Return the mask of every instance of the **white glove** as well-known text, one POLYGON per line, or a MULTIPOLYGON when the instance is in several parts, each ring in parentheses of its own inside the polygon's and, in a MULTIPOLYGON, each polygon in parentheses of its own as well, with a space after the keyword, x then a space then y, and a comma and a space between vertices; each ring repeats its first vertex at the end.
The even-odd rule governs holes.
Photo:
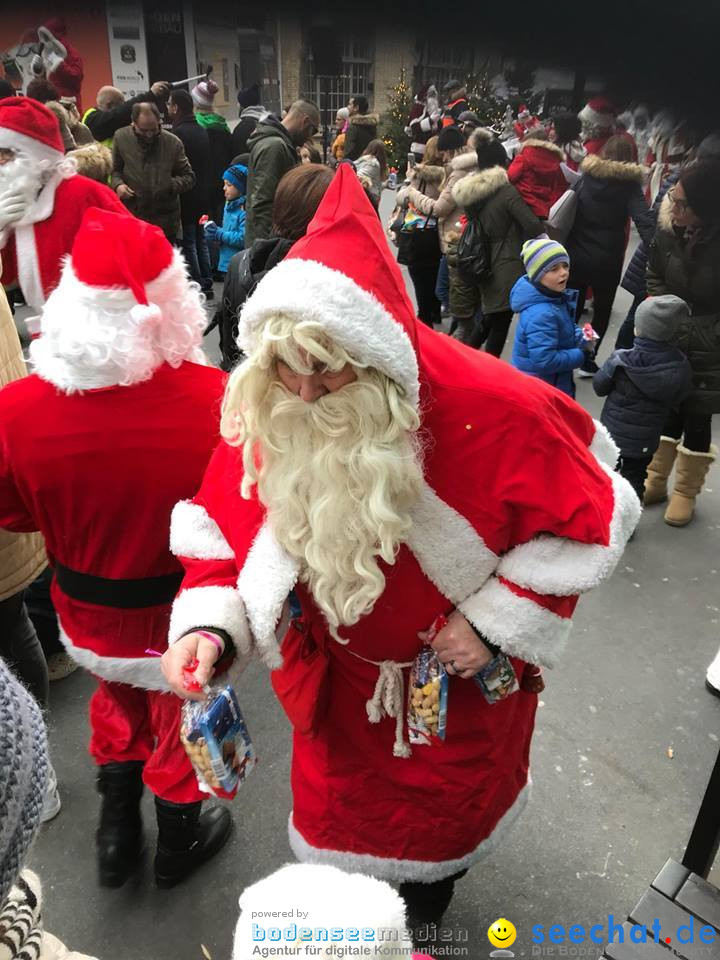
POLYGON ((67 58, 67 50, 63 44, 45 27, 40 27, 38 30, 38 37, 43 42, 42 55, 42 59, 44 63, 46 72, 48 76, 67 58))
POLYGON ((42 58, 39 54, 35 54, 30 61, 30 70, 34 78, 42 77, 45 71, 45 66, 42 58))
POLYGON ((28 200, 26 196, 12 188, 0 194, 0 230, 4 230, 8 226, 20 221, 26 212, 28 205, 28 200))

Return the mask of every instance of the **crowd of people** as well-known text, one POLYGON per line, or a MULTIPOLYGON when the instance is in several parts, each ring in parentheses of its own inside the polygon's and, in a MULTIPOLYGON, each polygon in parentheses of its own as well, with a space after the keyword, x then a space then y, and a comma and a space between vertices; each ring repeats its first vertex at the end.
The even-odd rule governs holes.
POLYGON ((667 501, 667 524, 687 525, 713 459, 712 415, 720 410, 720 248, 720 136, 711 133, 683 150, 642 126, 640 110, 623 123, 604 97, 545 123, 522 109, 505 139, 480 123, 459 80, 419 90, 408 123, 413 155, 390 222, 397 258, 378 214, 389 165, 377 118, 360 94, 339 112, 328 164, 313 145, 321 124, 317 105, 298 99, 280 118, 263 109, 258 85, 239 92, 240 119, 232 131, 213 105, 218 88, 208 76, 188 91, 160 81, 131 100, 107 86, 84 113, 45 76, 0 99, 0 643, 1 762, 14 772, 0 786, 6 816, 0 826, 0 916, 13 956, 75 957, 41 929, 39 880, 22 866, 39 823, 59 814, 62 794, 47 749, 42 713, 48 709, 48 655, 40 641, 48 623, 67 671, 79 664, 98 680, 90 705, 91 741, 101 805, 96 837, 99 884, 119 888, 134 874, 145 842, 139 803, 145 786, 154 796, 158 832, 154 871, 157 886, 171 889, 220 852, 232 831, 229 808, 210 804, 180 739, 181 707, 211 681, 234 683, 252 657, 265 664, 293 729, 291 848, 303 865, 282 870, 243 894, 233 960, 250 960, 250 906, 305 889, 317 918, 340 897, 366 908, 361 924, 405 928, 404 957, 424 924, 441 923, 458 881, 501 840, 528 802, 528 754, 543 675, 564 656, 577 599, 612 574, 646 504, 667 501), (405 723, 410 668, 429 648, 450 691, 445 742, 419 746, 405 723), (596 364, 620 281, 635 297, 610 358, 596 364), (27 374, 9 304, 23 302, 35 310, 27 374), (575 402, 574 370, 606 398, 600 423, 575 402), (206 360, 202 335, 218 327, 223 369, 206 360), (631 220, 642 241, 622 277, 631 220), (514 314, 519 316, 509 364, 501 360, 514 314), (224 292, 211 319, 204 309, 219 279, 224 292), (397 261, 407 265, 418 302, 414 309, 397 261))

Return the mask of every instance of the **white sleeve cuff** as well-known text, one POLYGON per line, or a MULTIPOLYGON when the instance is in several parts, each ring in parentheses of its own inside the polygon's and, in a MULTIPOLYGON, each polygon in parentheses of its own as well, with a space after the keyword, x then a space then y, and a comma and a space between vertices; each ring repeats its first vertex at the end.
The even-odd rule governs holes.
POLYGON ((172 644, 194 628, 206 627, 210 629, 216 627, 225 631, 229 634, 238 652, 242 654, 250 654, 252 642, 244 605, 239 593, 233 586, 207 586, 191 588, 182 591, 174 601, 170 620, 169 637, 169 644, 172 644))

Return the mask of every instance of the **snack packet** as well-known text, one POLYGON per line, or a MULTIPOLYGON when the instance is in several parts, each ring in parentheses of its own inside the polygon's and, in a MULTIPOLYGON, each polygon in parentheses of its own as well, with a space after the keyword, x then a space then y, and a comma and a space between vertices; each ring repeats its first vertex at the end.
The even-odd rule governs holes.
MULTIPOLYGON (((426 645, 418 654, 410 670, 407 713, 408 735, 410 744, 423 745, 431 745, 445 740, 447 713, 448 691, 448 676, 444 667, 432 647, 426 645)), ((444 617, 438 617, 429 631, 429 641, 447 622, 444 617)))
POLYGON ((180 731, 180 737, 201 786, 217 797, 232 799, 257 762, 257 757, 234 690, 230 685, 220 688, 206 688, 207 696, 204 701, 187 701, 183 704, 180 731))
POLYGON ((583 340, 588 341, 594 341, 600 339, 599 334, 595 331, 590 322, 586 322, 582 327, 583 340))
POLYGON ((507 656, 501 651, 480 670, 474 677, 475 682, 481 690, 487 702, 493 704, 508 697, 519 689, 518 681, 512 664, 507 656))

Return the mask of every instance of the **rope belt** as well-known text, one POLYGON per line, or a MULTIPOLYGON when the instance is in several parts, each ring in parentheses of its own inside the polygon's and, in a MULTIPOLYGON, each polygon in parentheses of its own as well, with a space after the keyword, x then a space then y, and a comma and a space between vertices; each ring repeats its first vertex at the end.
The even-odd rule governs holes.
POLYGON ((413 662, 399 663, 391 660, 377 661, 369 660, 350 650, 347 651, 355 657, 378 668, 379 672, 373 695, 366 703, 366 709, 369 722, 375 724, 385 717, 395 719, 395 738, 393 746, 393 756, 401 758, 410 758, 411 748, 404 738, 403 731, 405 695, 403 669, 411 667, 413 662))

